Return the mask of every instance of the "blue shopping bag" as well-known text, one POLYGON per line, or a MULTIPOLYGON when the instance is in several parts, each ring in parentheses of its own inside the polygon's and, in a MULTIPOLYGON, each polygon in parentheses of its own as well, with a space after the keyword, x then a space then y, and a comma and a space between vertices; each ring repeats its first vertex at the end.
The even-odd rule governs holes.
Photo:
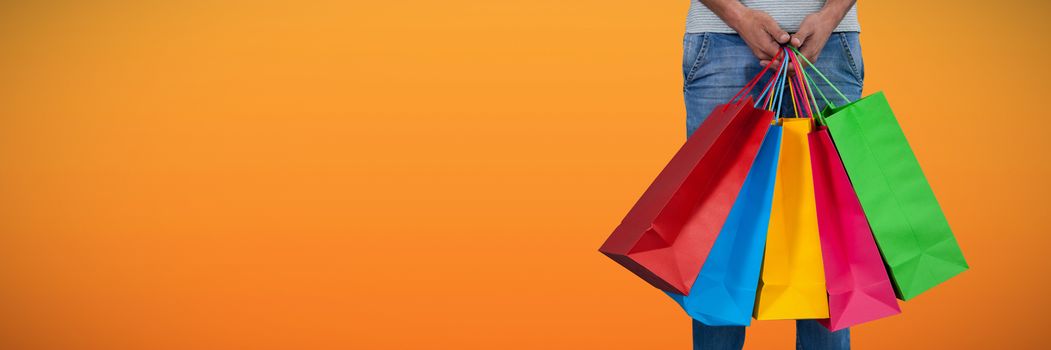
POLYGON ((781 126, 770 125, 756 158, 721 230, 688 295, 666 293, 680 304, 690 317, 710 326, 746 326, 750 324, 763 257, 771 208, 782 133, 781 126))

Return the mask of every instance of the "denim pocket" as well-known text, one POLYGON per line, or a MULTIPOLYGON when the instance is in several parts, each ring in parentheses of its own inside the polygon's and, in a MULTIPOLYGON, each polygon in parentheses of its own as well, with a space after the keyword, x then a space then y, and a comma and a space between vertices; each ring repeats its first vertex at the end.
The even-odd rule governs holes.
POLYGON ((851 72, 858 83, 863 85, 864 75, 864 63, 861 54, 861 50, 859 36, 858 32, 852 32, 848 33, 835 33, 842 46, 844 57, 846 57, 851 68, 851 72))
POLYGON ((710 40, 710 35, 707 33, 687 33, 684 37, 683 66, 684 88, 693 80, 706 55, 710 40))

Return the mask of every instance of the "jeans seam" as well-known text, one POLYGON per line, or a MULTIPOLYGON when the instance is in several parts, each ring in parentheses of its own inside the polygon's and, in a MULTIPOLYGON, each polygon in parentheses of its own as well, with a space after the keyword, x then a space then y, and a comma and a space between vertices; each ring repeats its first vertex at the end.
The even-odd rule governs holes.
POLYGON ((845 33, 837 33, 840 42, 844 53, 851 68, 851 72, 859 84, 863 84, 863 79, 857 66, 854 55, 851 51, 847 43, 847 39, 845 33))
POLYGON ((709 45, 710 37, 709 33, 704 33, 702 39, 701 46, 688 74, 684 82, 683 90, 685 91, 689 83, 693 81, 698 70, 706 54, 709 45))

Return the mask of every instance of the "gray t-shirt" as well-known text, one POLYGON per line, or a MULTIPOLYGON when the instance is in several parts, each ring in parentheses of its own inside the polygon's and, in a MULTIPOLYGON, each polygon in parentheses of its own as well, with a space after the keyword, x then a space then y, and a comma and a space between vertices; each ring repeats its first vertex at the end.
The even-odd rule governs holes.
MULTIPOLYGON (((781 28, 790 33, 797 31, 804 17, 819 10, 826 2, 822 0, 741 0, 741 3, 750 8, 764 11, 780 24, 781 28)), ((729 27, 715 14, 697 0, 691 0, 687 19, 686 32, 691 33, 709 32, 726 33, 734 33, 735 31, 729 27)), ((857 18, 856 3, 848 12, 834 31, 839 32, 860 32, 860 26, 857 18)))

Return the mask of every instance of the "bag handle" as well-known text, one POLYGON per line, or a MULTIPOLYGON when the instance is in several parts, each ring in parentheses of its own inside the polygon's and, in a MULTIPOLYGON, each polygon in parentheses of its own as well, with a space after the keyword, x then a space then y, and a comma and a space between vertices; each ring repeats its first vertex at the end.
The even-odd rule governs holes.
MULTIPOLYGON (((765 109, 772 110, 772 101, 776 92, 772 87, 777 86, 787 69, 787 61, 783 61, 778 67, 772 79, 767 83, 762 91, 761 95, 757 98, 755 107, 758 108, 762 104, 766 106, 765 109), (767 99, 765 103, 763 101, 765 97, 767 99), (769 92, 770 96, 766 96, 769 92)), ((779 116, 775 115, 775 119, 779 116)))
POLYGON ((809 95, 801 73, 802 65, 796 55, 786 48, 782 48, 785 53, 785 62, 789 64, 797 70, 797 74, 789 78, 786 73, 783 79, 787 80, 788 88, 788 94, 790 94, 792 110, 795 114, 796 118, 807 118, 813 121, 813 109, 809 109, 813 97, 809 95))
POLYGON ((788 51, 788 53, 796 64, 797 72, 794 77, 795 85, 797 87, 799 99, 799 104, 803 107, 799 107, 806 113, 807 117, 813 118, 813 112, 810 107, 810 102, 813 98, 808 93, 803 80, 801 63, 792 51, 788 51))
POLYGON ((784 86, 787 79, 787 74, 788 60, 783 58, 781 66, 778 71, 780 73, 776 78, 771 81, 770 87, 773 89, 770 94, 766 103, 766 109, 775 112, 775 118, 780 118, 780 114, 781 102, 783 98, 784 86))
MULTIPOLYGON (((756 101, 755 108, 765 104, 767 110, 775 110, 775 118, 780 118, 786 86, 791 99, 795 118, 810 118, 814 121, 823 123, 823 116, 818 107, 812 81, 803 68, 801 57, 804 61, 805 59, 795 48, 784 46, 775 56, 774 61, 780 61, 771 80, 766 83, 756 101), (790 77, 788 72, 790 65, 798 73, 790 77)), ((730 100, 735 102, 745 91, 749 91, 754 88, 758 81, 773 65, 767 65, 758 75, 748 82, 745 87, 730 100)), ((826 103, 831 104, 821 91, 817 89, 826 103)))
POLYGON ((811 103, 814 109, 813 108, 814 114, 818 117, 815 121, 819 123, 819 125, 825 125, 824 116, 821 111, 818 105, 814 94, 814 90, 817 90, 818 92, 825 101, 827 105, 832 105, 830 101, 821 93, 820 89, 813 87, 812 80, 801 67, 799 71, 802 76, 804 82, 806 82, 805 87, 811 97, 811 103))
MULTIPOLYGON (((752 88, 753 89, 760 79, 769 70, 771 65, 768 65, 765 67, 754 77, 740 90, 734 95, 724 108, 724 110, 729 107, 729 105, 737 101, 738 97, 742 98, 747 96, 746 92, 750 92, 752 88)), ((779 52, 774 58, 775 60, 783 56, 785 52, 779 52)))
MULTIPOLYGON (((803 77, 811 96, 815 96, 816 95, 812 92, 816 90, 818 94, 821 98, 828 106, 835 107, 835 104, 826 97, 823 93, 823 91, 818 88, 816 83, 813 79, 811 75, 807 74, 805 70, 800 67, 799 71, 802 73, 803 77)), ((813 99, 813 104, 818 116, 823 117, 820 108, 818 108, 816 98, 813 99)))
MULTIPOLYGON (((851 102, 821 71, 817 69, 815 65, 799 52, 797 48, 793 47, 789 47, 794 54, 798 57, 804 62, 826 82, 843 100, 845 105, 851 102)), ((826 103, 834 107, 834 105, 828 102, 826 98, 826 103)))
POLYGON ((809 66, 823 78, 839 95, 843 100, 849 103, 849 101, 821 72, 795 48, 791 48, 793 52, 793 56, 801 58, 801 60, 797 60, 797 71, 801 74, 803 83, 805 81, 805 87, 811 97, 811 101, 814 109, 817 125, 826 126, 824 115, 817 104, 817 100, 815 96, 819 95, 826 104, 834 108, 835 104, 828 99, 824 94, 812 77, 802 66, 802 62, 807 62, 809 66), (817 95, 813 94, 816 89, 817 95))

